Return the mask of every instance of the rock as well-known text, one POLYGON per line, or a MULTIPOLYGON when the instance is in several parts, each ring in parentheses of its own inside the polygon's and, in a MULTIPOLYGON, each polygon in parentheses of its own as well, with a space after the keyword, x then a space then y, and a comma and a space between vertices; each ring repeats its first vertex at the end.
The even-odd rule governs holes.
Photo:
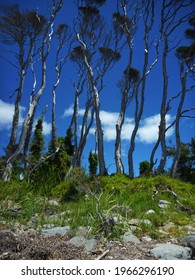
POLYGON ((85 246, 86 240, 86 238, 82 236, 76 236, 72 238, 69 240, 69 243, 73 245, 78 247, 83 246, 85 246))
POLYGON ((146 215, 151 214, 155 214, 155 211, 151 209, 145 212, 146 215))
POLYGON ((79 227, 76 234, 77 236, 81 236, 86 237, 88 234, 88 229, 85 227, 81 227, 83 226, 79 227))
POLYGON ((190 225, 185 225, 187 226, 179 226, 179 229, 187 231, 187 234, 189 235, 193 234, 191 235, 195 235, 195 227, 194 227, 190 225))
POLYGON ((137 226, 139 224, 140 220, 138 219, 132 219, 128 221, 129 224, 135 226, 137 226))
POLYGON ((165 209, 169 207, 171 203, 165 200, 159 200, 158 202, 158 206, 163 209, 165 209))
POLYGON ((144 225, 151 226, 152 225, 151 221, 147 219, 131 219, 129 222, 128 220, 128 224, 131 226, 137 226, 141 224, 146 224, 144 225))
POLYGON ((191 249, 187 247, 179 246, 181 245, 171 244, 158 244, 152 249, 150 250, 151 254, 160 259, 167 260, 187 260, 191 259, 191 249))
POLYGON ((136 230, 137 228, 137 226, 132 225, 128 228, 130 228, 130 232, 131 230, 132 232, 136 230))
POLYGON ((142 241, 144 241, 148 242, 152 241, 152 238, 149 236, 144 236, 143 238, 142 236, 142 241))
POLYGON ((89 239, 91 240, 86 240, 85 245, 85 251, 89 252, 90 251, 94 251, 97 245, 97 240, 95 239, 89 239))
POLYGON ((140 243, 140 240, 134 235, 133 235, 131 231, 129 231, 125 233, 123 237, 123 241, 126 242, 140 243))
POLYGON ((191 248, 192 252, 192 258, 195 259, 195 235, 187 235, 186 237, 185 235, 184 241, 185 245, 191 248))
POLYGON ((56 227, 48 229, 43 229, 42 231, 42 235, 46 236, 50 236, 61 235, 61 236, 68 235, 68 234, 70 230, 70 226, 66 226, 62 227, 56 227))
POLYGON ((171 229, 175 228, 175 224, 172 222, 168 222, 164 224, 162 228, 163 230, 168 231, 171 229))
POLYGON ((55 227, 55 224, 45 224, 41 227, 44 229, 50 229, 55 227))
POLYGON ((34 237, 37 233, 35 229, 31 228, 30 227, 27 231, 27 235, 31 237, 34 237))
POLYGON ((140 220, 140 224, 143 224, 150 227, 151 225, 152 227, 152 225, 151 221, 147 219, 142 219, 144 220, 140 220))
POLYGON ((48 200, 48 204, 54 206, 59 206, 59 202, 58 202, 55 200, 48 200))

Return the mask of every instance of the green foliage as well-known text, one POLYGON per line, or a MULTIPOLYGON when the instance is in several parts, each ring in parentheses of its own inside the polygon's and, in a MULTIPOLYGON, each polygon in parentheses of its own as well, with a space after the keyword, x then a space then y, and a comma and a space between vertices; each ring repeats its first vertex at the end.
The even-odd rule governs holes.
POLYGON ((0 18, 0 30, 3 41, 6 44, 13 44, 17 43, 22 49, 24 45, 27 40, 30 39, 33 44, 37 37, 38 36, 42 33, 46 20, 45 17, 41 15, 34 11, 30 11, 22 12, 19 11, 19 6, 16 4, 7 7, 3 12, 4 13, 0 18))
POLYGON ((14 199, 14 201, 19 201, 21 197, 27 193, 28 189, 27 185, 23 182, 13 181, 15 180, 5 182, 0 180, 0 200, 9 199, 14 199))
POLYGON ((79 9, 83 14, 87 20, 88 19, 90 18, 90 17, 99 15, 99 11, 96 7, 88 6, 80 6, 79 9))
POLYGON ((67 24, 60 24, 57 26, 56 35, 60 37, 58 38, 61 39, 61 37, 64 38, 64 34, 66 34, 69 27, 67 24))
POLYGON ((31 145, 30 149, 31 153, 31 156, 33 160, 39 161, 42 155, 42 152, 44 148, 44 144, 43 129, 43 121, 41 117, 40 119, 38 119, 37 123, 35 128, 34 135, 31 145))
POLYGON ((70 164, 71 160, 70 155, 67 154, 67 150, 68 148, 70 153, 70 146, 67 146, 66 142, 64 137, 60 137, 58 138, 57 139, 57 145, 60 149, 58 151, 53 153, 54 154, 46 154, 40 163, 33 172, 30 177, 31 186, 36 192, 40 192, 41 194, 50 195, 53 187, 54 187, 58 184, 63 181, 66 174, 70 166, 70 164))
POLYGON ((98 163, 98 156, 97 154, 92 152, 93 151, 90 151, 88 159, 89 163, 89 171, 91 175, 95 175, 97 173, 98 163))
MULTIPOLYGON (((84 57, 86 56, 88 60, 89 61, 90 61, 90 57, 91 57, 90 53, 88 49, 84 50, 81 46, 77 46, 75 47, 74 47, 70 54, 70 59, 74 62, 79 63, 83 63, 84 61, 84 57)), ((87 32, 86 30, 85 32, 87 32)))
POLYGON ((78 192, 76 188, 71 182, 72 181, 68 180, 63 182, 62 182, 54 188, 53 187, 52 194, 56 197, 57 197, 61 199, 61 201, 65 201, 76 200, 76 198, 78 194, 78 192))
POLYGON ((121 57, 120 53, 117 52, 107 47, 100 47, 99 50, 101 54, 104 61, 118 61, 121 57))
POLYGON ((188 39, 193 39, 194 41, 195 37, 195 30, 191 29, 187 29, 186 31, 185 29, 185 37, 188 39))
MULTIPOLYGON (((179 178, 187 182, 195 183, 195 138, 192 138, 190 143, 181 143, 181 154, 178 165, 177 172, 179 178)), ((169 157, 174 157, 176 153, 176 151, 175 147, 167 147, 167 152, 169 157)))
POLYGON ((131 29, 132 24, 132 20, 129 17, 122 15, 118 12, 117 12, 113 14, 113 18, 114 22, 116 22, 118 25, 118 27, 123 34, 126 26, 127 29, 131 29))
POLYGON ((88 177, 86 174, 84 169, 82 168, 76 168, 72 170, 68 176, 65 181, 62 182, 55 187, 53 188, 52 193, 55 197, 56 196, 62 200, 72 200, 77 199, 78 192, 79 193, 81 193, 85 191, 85 187, 88 181, 88 177))
MULTIPOLYGON (((186 211, 181 211, 178 204, 170 193, 164 191, 168 189, 176 193, 178 201, 195 212, 195 186, 191 184, 162 175, 147 178, 143 177, 132 179, 125 175, 101 176, 88 176, 83 169, 77 168, 72 170, 66 181, 62 182, 51 190, 52 199, 57 199, 61 204, 55 209, 46 203, 47 199, 39 195, 35 195, 27 184, 15 182, 4 182, 0 181, 0 224, 2 215, 9 223, 14 223, 18 221, 24 224, 30 220, 36 214, 37 220, 36 225, 41 227, 45 223, 53 222, 57 225, 70 225, 72 232, 76 231, 80 225, 89 229, 89 235, 91 234, 101 238, 103 236, 114 239, 120 239, 123 234, 130 229, 130 219, 138 219, 139 223, 135 233, 138 237, 147 234, 154 238, 160 238, 159 228, 168 222, 173 222, 174 226, 170 228, 168 232, 170 236, 178 236, 185 234, 185 230, 181 230, 177 227, 193 224, 191 216, 186 211), (12 216, 6 205, 21 207, 22 211, 21 216, 12 216), (162 211, 158 205, 159 199, 165 199, 171 203, 169 207, 162 211), (59 214, 59 219, 52 221, 48 215, 59 213, 67 213, 63 217, 59 214), (145 214, 149 209, 153 209, 156 214, 145 214), (150 220, 151 226, 144 223, 145 219, 150 220), (152 197, 154 189, 158 191, 157 195, 152 197)), ((41 181, 39 188, 44 188, 41 181)))
POLYGON ((125 76, 127 76, 132 83, 136 83, 139 79, 140 71, 138 69, 131 67, 129 69, 127 68, 124 72, 125 76))
POLYGON ((150 163, 146 160, 147 161, 140 162, 139 173, 140 171, 140 176, 150 176, 151 172, 150 167, 150 163))
POLYGON ((65 149, 68 155, 71 156, 73 155, 74 151, 74 145, 72 144, 73 142, 73 135, 71 127, 69 127, 66 132, 66 137, 65 135, 64 143, 65 149))
POLYGON ((195 54, 195 44, 190 45, 192 46, 182 46, 178 47, 176 51, 176 55, 178 59, 187 60, 193 59, 195 54))
MULTIPOLYGON (((192 67, 193 68, 195 56, 195 43, 193 42, 192 41, 191 45, 187 46, 180 46, 180 47, 176 49, 176 57, 181 60, 184 61, 189 69, 192 67)), ((191 40, 194 41, 195 37, 195 26, 194 21, 195 23, 195 18, 193 15, 192 17, 188 23, 193 27, 185 31, 185 36, 186 38, 191 40)), ((192 70, 191 70, 192 72, 194 71, 192 70)))
POLYGON ((113 175, 104 177, 101 178, 102 184, 103 189, 109 193, 117 193, 121 192, 126 189, 130 184, 130 178, 128 176, 117 174, 113 175))
POLYGON ((85 0, 87 6, 88 4, 88 6, 93 5, 101 6, 107 1, 105 0, 85 0))

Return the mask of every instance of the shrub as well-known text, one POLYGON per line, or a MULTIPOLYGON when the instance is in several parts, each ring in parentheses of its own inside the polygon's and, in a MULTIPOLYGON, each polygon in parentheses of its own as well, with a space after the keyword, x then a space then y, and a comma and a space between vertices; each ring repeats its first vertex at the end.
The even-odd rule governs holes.
POLYGON ((81 168, 74 168, 70 173, 65 181, 59 184, 52 190, 52 194, 62 199, 63 200, 67 200, 76 199, 79 192, 80 193, 85 192, 86 186, 88 182, 88 177, 85 171, 85 169, 81 168))

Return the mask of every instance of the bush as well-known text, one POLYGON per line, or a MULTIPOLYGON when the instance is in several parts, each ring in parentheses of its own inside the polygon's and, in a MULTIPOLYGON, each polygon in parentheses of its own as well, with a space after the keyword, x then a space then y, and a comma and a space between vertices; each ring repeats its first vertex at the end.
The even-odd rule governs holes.
POLYGON ((139 169, 140 175, 140 176, 144 176, 149 177, 151 175, 150 164, 147 160, 146 161, 140 162, 139 166, 140 165, 139 169))
POLYGON ((65 181, 59 184, 52 190, 52 194, 56 197, 60 198, 62 202, 63 201, 75 200, 78 194, 78 191, 75 186, 73 186, 69 180, 67 181, 65 181))
POLYGON ((114 193, 120 193, 120 192, 125 190, 126 189, 130 186, 131 182, 130 178, 128 176, 124 175, 115 174, 115 175, 103 177, 101 178, 103 190, 114 193))
POLYGON ((76 168, 72 170, 65 181, 57 185, 52 191, 52 193, 53 195, 58 197, 63 200, 72 200, 76 199, 79 193, 84 193, 86 188, 87 188, 88 179, 89 179, 85 171, 85 169, 81 168, 76 168))

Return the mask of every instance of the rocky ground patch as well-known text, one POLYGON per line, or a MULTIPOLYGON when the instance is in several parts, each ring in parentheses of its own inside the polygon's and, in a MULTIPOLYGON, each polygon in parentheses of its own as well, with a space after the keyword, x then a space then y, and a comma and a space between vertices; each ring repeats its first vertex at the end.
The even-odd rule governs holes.
POLYGON ((162 259, 186 259, 184 260, 194 259, 195 241, 195 235, 193 234, 189 235, 182 239, 168 239, 164 240, 160 243, 146 236, 141 239, 139 239, 131 233, 124 234, 124 238, 120 241, 113 241, 103 238, 99 240, 94 238, 88 239, 83 234, 84 229, 78 230, 78 235, 71 237, 67 234, 67 228, 54 227, 52 231, 42 234, 38 234, 35 230, 31 229, 24 232, 17 233, 10 230, 4 230, 0 231, 0 260, 23 260, 27 259, 32 260, 92 260, 96 259, 115 260, 132 260, 137 259, 141 260, 162 259))

